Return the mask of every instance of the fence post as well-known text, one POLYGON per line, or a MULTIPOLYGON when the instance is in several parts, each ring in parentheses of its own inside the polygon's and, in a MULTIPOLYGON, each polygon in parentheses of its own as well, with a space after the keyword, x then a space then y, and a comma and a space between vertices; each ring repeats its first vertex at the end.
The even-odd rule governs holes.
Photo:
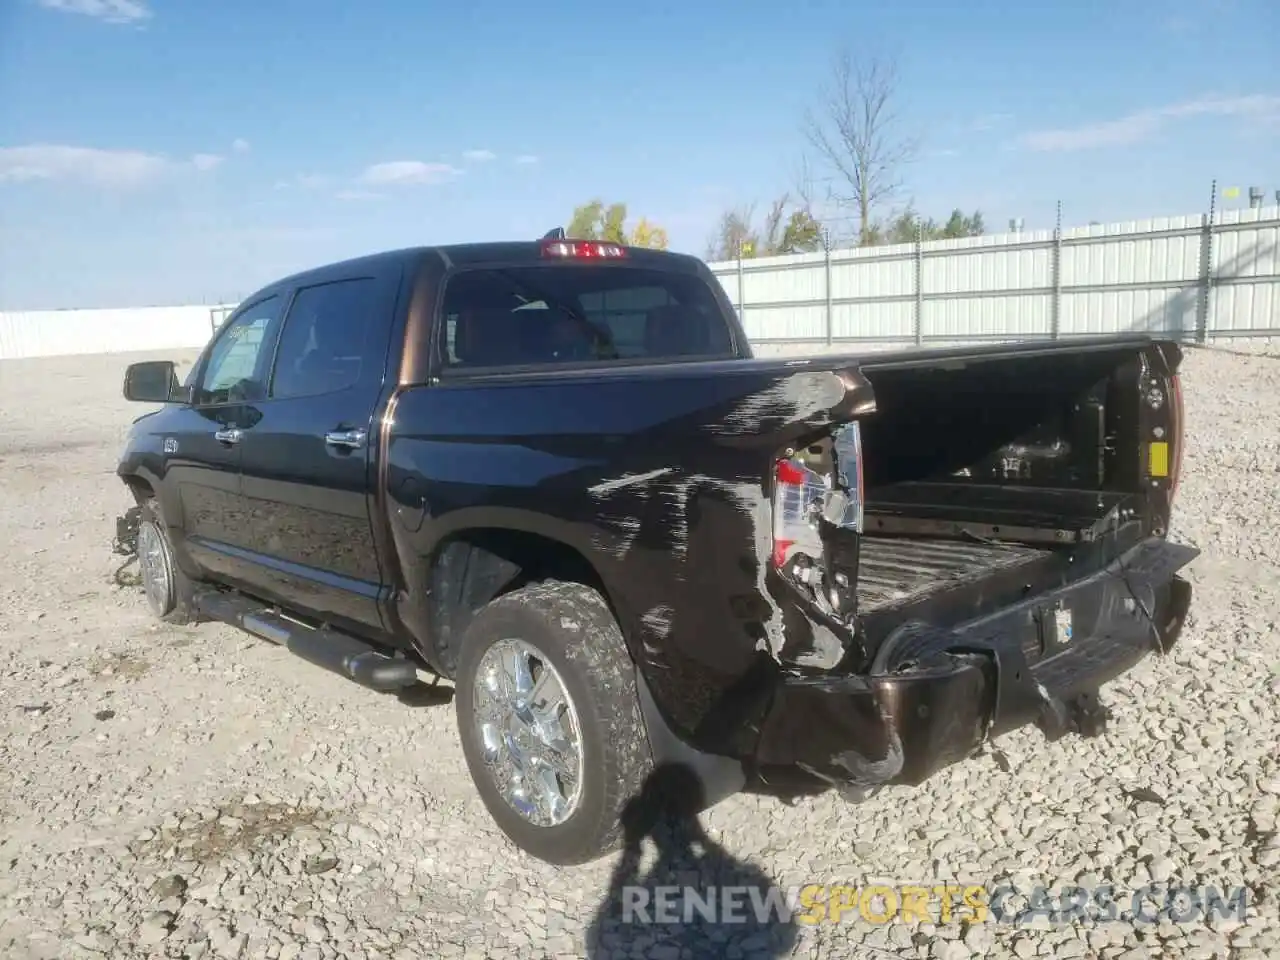
POLYGON ((1199 296, 1197 302, 1196 331, 1196 340, 1201 343, 1207 342, 1209 330, 1209 313, 1212 283, 1213 243, 1213 229, 1216 207, 1216 196, 1217 192, 1216 179, 1212 181, 1209 211, 1202 218, 1201 251, 1201 265, 1199 283, 1199 296))
POLYGON ((829 231, 824 228, 823 233, 825 288, 825 316, 826 343, 829 348, 833 343, 833 314, 832 273, 830 239, 829 231))
POLYGON ((915 242, 914 271, 915 300, 913 321, 914 325, 914 339, 917 346, 923 346, 923 282, 922 222, 917 220, 915 242))
POLYGON ((1052 268, 1051 335, 1052 340, 1059 340, 1061 333, 1061 301, 1062 295, 1061 272, 1062 248, 1062 205, 1059 199, 1057 206, 1054 234, 1054 242, 1052 268))

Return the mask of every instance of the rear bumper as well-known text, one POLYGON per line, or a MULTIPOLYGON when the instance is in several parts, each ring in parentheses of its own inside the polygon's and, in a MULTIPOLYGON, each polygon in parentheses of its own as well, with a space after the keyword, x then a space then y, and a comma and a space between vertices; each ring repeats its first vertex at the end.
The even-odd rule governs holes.
POLYGON ((1096 735, 1105 727, 1106 713, 1096 698, 1100 687, 1133 667, 1150 653, 1166 653, 1179 639, 1191 599, 1191 586, 1175 574, 1199 553, 1194 549, 1155 538, 1138 545, 1100 573, 979 620, 947 630, 922 625, 899 644, 902 653, 874 675, 788 676, 782 680, 762 725, 755 758, 759 766, 797 766, 833 783, 865 788, 891 783, 918 784, 945 766, 968 757, 986 739, 1034 723, 1052 740, 1069 733, 1096 735))

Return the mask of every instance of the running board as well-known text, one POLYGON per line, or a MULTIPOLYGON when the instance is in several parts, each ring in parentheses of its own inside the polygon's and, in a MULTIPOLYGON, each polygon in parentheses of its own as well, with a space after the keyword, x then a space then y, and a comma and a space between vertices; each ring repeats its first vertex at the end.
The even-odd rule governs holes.
POLYGON ((417 669, 411 660, 385 656, 371 646, 349 635, 326 628, 309 628, 265 607, 259 602, 235 593, 211 590, 196 594, 194 601, 200 612, 212 619, 226 623, 285 648, 300 658, 371 689, 383 692, 400 690, 418 683, 417 669))

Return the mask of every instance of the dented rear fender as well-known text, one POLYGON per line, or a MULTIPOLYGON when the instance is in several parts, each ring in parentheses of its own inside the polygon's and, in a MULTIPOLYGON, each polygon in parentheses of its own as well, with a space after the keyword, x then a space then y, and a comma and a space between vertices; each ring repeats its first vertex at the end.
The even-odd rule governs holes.
MULTIPOLYGON (((761 652, 774 657, 789 630, 833 631, 804 612, 794 591, 770 568, 772 462, 791 446, 825 436, 835 426, 875 410, 870 384, 847 359, 835 366, 783 360, 703 362, 456 382, 406 390, 399 396, 387 439, 387 505, 395 548, 406 586, 396 601, 409 608, 426 606, 412 585, 429 581, 427 566, 444 536, 464 535, 468 529, 503 529, 512 516, 524 517, 522 528, 577 549, 598 573, 618 613, 632 653, 662 711, 677 733, 697 742, 714 723, 720 706, 751 672, 761 652)), ((399 610, 405 624, 428 623, 425 611, 399 610)))

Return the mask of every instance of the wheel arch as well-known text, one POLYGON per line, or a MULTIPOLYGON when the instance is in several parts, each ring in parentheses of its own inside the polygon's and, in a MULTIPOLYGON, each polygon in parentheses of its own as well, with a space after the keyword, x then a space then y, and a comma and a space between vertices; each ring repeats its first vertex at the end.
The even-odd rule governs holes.
POLYGON ((132 495, 138 505, 157 496, 155 485, 147 478, 138 474, 129 474, 121 478, 125 485, 132 495))
POLYGON ((527 584, 543 580, 556 580, 579 583, 597 590, 614 615, 630 649, 626 617, 600 570, 580 547, 543 531, 520 526, 476 525, 455 528, 437 542, 427 563, 426 611, 428 632, 433 650, 425 651, 446 676, 452 677, 456 669, 456 654, 461 636, 476 613, 488 603, 527 584))

